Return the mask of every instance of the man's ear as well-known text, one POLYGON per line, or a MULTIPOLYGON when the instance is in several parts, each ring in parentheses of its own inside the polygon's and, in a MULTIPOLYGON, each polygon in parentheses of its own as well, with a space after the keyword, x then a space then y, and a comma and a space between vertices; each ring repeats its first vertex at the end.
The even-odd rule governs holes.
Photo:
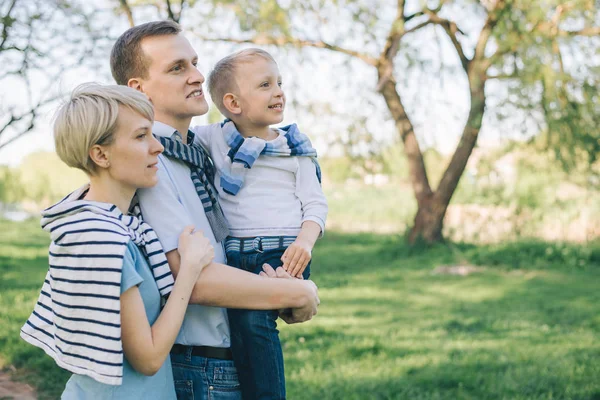
POLYGON ((101 145, 94 145, 89 151, 89 156, 94 163, 100 168, 106 168, 110 167, 110 162, 109 157, 110 159, 109 151, 101 145))
POLYGON ((223 97, 223 104, 224 106, 228 111, 229 112, 234 115, 239 115, 242 111, 241 106, 237 98, 237 96, 231 93, 226 93, 223 97))

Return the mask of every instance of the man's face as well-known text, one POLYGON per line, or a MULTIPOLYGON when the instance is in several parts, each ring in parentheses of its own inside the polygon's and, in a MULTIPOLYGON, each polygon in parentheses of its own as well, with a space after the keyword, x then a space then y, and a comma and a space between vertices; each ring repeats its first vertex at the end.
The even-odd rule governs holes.
POLYGON ((198 57, 187 39, 180 34, 149 37, 142 40, 141 48, 149 62, 147 79, 140 79, 140 88, 150 99, 154 105, 156 120, 175 126, 184 122, 188 125, 192 117, 205 114, 209 109, 202 88, 202 83, 206 80, 197 68, 198 57))

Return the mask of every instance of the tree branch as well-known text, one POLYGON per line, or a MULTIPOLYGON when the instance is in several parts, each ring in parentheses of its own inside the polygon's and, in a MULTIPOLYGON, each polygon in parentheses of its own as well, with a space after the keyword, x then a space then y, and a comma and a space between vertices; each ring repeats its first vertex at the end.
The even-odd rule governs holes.
POLYGON ((470 61, 465 54, 462 46, 458 39, 457 34, 458 33, 464 34, 458 27, 456 23, 440 17, 435 13, 431 12, 430 15, 430 21, 435 24, 440 25, 444 30, 450 39, 459 57, 462 66, 465 72, 468 72, 469 65, 470 61))
MULTIPOLYGON (((13 0, 7 11, 5 16, 2 17, 3 22, 2 33, 1 38, 2 36, 2 40, 0 43, 0 51, 6 50, 11 48, 4 49, 4 45, 8 39, 8 30, 10 26, 11 25, 7 23, 11 18, 11 14, 16 4, 17 0, 13 0)), ((12 46, 11 45, 12 49, 16 49, 16 47, 12 46)))
POLYGON ((171 4, 170 0, 164 0, 166 1, 166 5, 168 16, 168 18, 175 22, 179 23, 179 18, 173 13, 171 4))
POLYGON ((130 6, 127 1, 128 0, 120 0, 121 8, 126 15, 129 23, 130 27, 134 27, 135 25, 132 10, 130 6))
POLYGON ((303 40, 291 37, 272 37, 260 35, 250 39, 218 38, 209 38, 196 34, 197 37, 206 41, 220 41, 241 44, 272 45, 279 46, 313 47, 314 48, 325 49, 349 55, 360 59, 369 65, 373 66, 377 66, 377 60, 367 54, 330 44, 323 41, 315 41, 303 40))

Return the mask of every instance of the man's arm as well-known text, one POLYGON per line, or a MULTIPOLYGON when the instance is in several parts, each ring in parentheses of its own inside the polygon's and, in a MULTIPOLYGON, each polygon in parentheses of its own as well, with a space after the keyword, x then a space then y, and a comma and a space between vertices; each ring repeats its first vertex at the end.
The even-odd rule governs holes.
MULTIPOLYGON (((230 308, 237 308, 263 310, 267 310, 287 308, 304 309, 315 309, 319 302, 316 287, 311 281, 266 278, 219 263, 212 263, 203 269, 195 286, 189 303, 230 308)), ((165 253, 173 274, 176 279, 180 266, 180 256, 176 249, 165 253)))

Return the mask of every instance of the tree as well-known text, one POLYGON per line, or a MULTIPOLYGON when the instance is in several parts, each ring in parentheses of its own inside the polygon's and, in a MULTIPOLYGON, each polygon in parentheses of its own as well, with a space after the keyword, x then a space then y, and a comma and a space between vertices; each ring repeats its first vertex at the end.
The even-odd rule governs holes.
POLYGON ((600 47, 600 27, 594 25, 599 19, 599 10, 593 0, 481 0, 395 1, 355 0, 279 1, 278 0, 212 1, 211 9, 205 4, 193 15, 194 25, 189 27, 206 40, 260 45, 287 46, 322 49, 362 61, 377 72, 377 81, 372 84, 383 98, 403 144, 408 163, 411 184, 419 207, 408 237, 411 242, 423 240, 429 243, 441 241, 444 216, 478 138, 490 101, 490 86, 501 87, 504 96, 495 100, 498 115, 525 112, 547 132, 548 146, 554 146, 558 158, 565 162, 584 153, 593 161, 600 150, 597 128, 599 113, 598 82, 599 77, 597 52, 600 47), (445 75, 464 80, 470 103, 460 140, 436 188, 432 187, 413 121, 406 109, 407 100, 406 87, 399 79, 399 64, 409 68, 423 68, 424 61, 420 49, 424 42, 437 40, 443 48, 438 57, 441 71, 424 71, 430 77, 445 75), (219 22, 211 36, 195 27, 207 25, 215 16, 219 22), (449 48, 455 60, 448 65, 444 59, 449 48), (580 68, 571 61, 578 58, 584 60, 580 68), (225 22, 236 20, 234 27, 225 22))
POLYGON ((10 144, 27 133, 32 131, 46 107, 62 96, 53 87, 66 72, 81 65, 91 55, 98 37, 94 35, 90 20, 94 12, 85 10, 72 2, 60 0, 8 0, 0 3, 0 63, 3 67, 0 73, 0 137, 0 149, 10 144))

